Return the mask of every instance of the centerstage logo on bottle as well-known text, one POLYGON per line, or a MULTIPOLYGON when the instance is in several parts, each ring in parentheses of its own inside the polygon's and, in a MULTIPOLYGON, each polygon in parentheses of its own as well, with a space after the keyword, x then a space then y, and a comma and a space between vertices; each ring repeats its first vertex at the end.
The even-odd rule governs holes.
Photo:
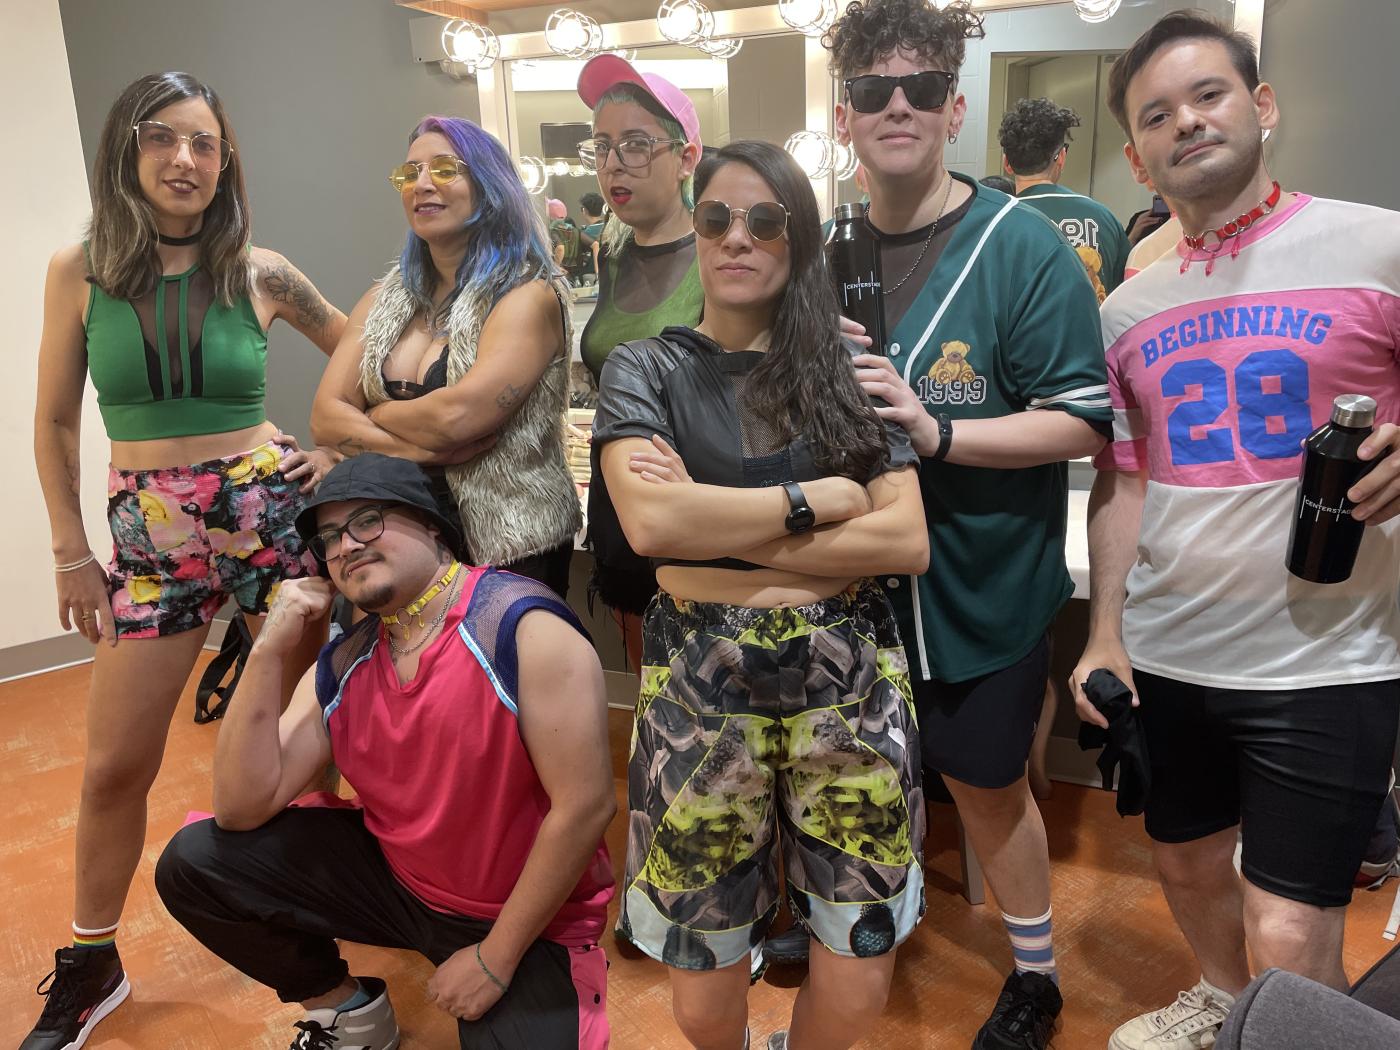
POLYGON ((1343 500, 1341 505, 1333 507, 1303 495, 1300 502, 1299 513, 1300 518, 1304 517, 1308 510, 1313 510, 1315 521, 1325 514, 1339 521, 1351 512, 1352 506, 1349 501, 1343 500))
POLYGON ((916 390, 921 401, 928 404, 981 404, 986 400, 987 386, 985 378, 978 375, 968 361, 971 349, 967 343, 956 340, 942 343, 942 355, 924 376, 919 377, 916 390))

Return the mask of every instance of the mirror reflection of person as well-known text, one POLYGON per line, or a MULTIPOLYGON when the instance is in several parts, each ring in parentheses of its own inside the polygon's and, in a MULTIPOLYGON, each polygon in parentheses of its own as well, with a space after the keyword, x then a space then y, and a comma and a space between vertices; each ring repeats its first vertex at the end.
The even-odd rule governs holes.
POLYGON ((634 549, 653 559, 662 588, 648 610, 644 628, 642 686, 629 773, 630 835, 621 923, 631 942, 670 967, 673 1015, 692 1046, 731 1050, 747 1046, 747 995, 752 965, 786 890, 810 939, 809 975, 794 1003, 789 1032, 772 1034, 767 1046, 840 1050, 868 1033, 885 1005, 897 946, 910 935, 922 911, 923 800, 918 785, 918 732, 907 695, 907 667, 888 600, 871 575, 922 571, 929 555, 912 449, 900 427, 882 423, 855 377, 825 264, 818 213, 810 182, 787 152, 769 143, 740 141, 704 158, 697 171, 694 221, 704 298, 704 320, 615 348, 604 368, 593 438, 623 527, 634 549), (786 886, 777 880, 780 843, 786 886))
POLYGON ((1020 99, 1004 114, 998 133, 1005 172, 1015 180, 1015 195, 1053 220, 1080 257, 1100 303, 1121 283, 1129 248, 1124 228, 1111 210, 1100 202, 1061 185, 1072 139, 1072 128, 1080 126, 1079 115, 1047 98, 1020 99))
POLYGON ((946 784, 997 900, 1011 945, 1012 967, 974 1046, 1044 1048, 1062 1004, 1054 958, 1048 844, 1027 780, 1027 760, 1043 703, 1049 671, 1048 628, 1074 589, 1063 557, 1068 498, 1067 461, 1102 449, 1111 420, 1096 299, 1077 255, 1039 214, 946 168, 945 149, 961 132, 967 104, 955 88, 968 37, 982 35, 981 18, 962 0, 937 8, 920 0, 874 0, 848 6, 827 36, 839 88, 834 125, 867 170, 871 201, 867 219, 881 234, 888 354, 856 359, 866 390, 889 405, 881 413, 904 426, 923 461, 920 476, 931 554, 927 573, 885 577, 909 658, 925 766, 946 784))
POLYGON ((312 412, 312 428, 319 441, 346 455, 372 450, 409 459, 428 468, 441 504, 460 517, 471 562, 501 567, 539 580, 564 596, 581 509, 562 445, 571 332, 569 288, 554 263, 544 223, 533 209, 512 160, 495 138, 462 117, 426 117, 414 129, 406 160, 391 171, 390 182, 400 199, 410 229, 399 261, 359 300, 318 390, 312 412))
MULTIPOLYGON (((249 243, 251 224, 242 157, 226 112, 214 91, 186 73, 168 72, 138 78, 115 101, 102 128, 92 180, 94 208, 86 239, 55 253, 47 277, 35 423, 35 457, 52 530, 60 625, 77 628, 95 647, 76 838, 74 944, 58 951, 45 1007, 23 1050, 79 1046, 130 991, 116 946, 117 925, 145 842, 147 793, 161 765, 169 721, 218 609, 231 597, 256 635, 281 580, 316 571, 293 524, 303 496, 331 464, 325 451, 303 452, 264 415, 268 327, 281 318, 329 355, 346 321, 285 257, 249 243), (90 550, 79 502, 79 440, 84 384, 91 377, 111 447, 108 511, 114 558, 104 567, 90 550)), ((312 633, 288 659, 289 676, 297 678, 315 657, 317 638, 312 633)))
MULTIPOLYGON (((612 213, 599 238, 597 304, 580 338, 582 360, 597 383, 608 354, 620 343, 653 336, 669 325, 692 325, 699 321, 703 298, 690 213, 694 205, 692 175, 703 148, 696 109, 684 92, 657 74, 641 73, 617 55, 600 55, 587 62, 580 75, 577 92, 593 113, 593 137, 579 145, 581 160, 597 176, 602 198, 612 213)), ((588 502, 589 539, 595 563, 591 586, 621 628, 628 662, 637 671, 641 663, 641 618, 658 586, 651 565, 629 547, 612 506, 594 450, 588 502)))
POLYGON ((602 196, 597 193, 590 192, 582 195, 579 200, 579 206, 585 222, 580 228, 584 249, 592 256, 592 272, 596 275, 598 271, 598 261, 601 236, 605 225, 606 209, 602 196))

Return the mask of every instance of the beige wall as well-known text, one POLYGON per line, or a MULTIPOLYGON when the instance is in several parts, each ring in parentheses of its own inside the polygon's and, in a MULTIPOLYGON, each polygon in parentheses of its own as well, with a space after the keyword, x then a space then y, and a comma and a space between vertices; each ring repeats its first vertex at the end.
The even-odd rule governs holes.
MULTIPOLYGON (((58 0, 29 0, 0 5, 0 111, 7 141, 9 162, 0 166, 0 224, 7 250, 0 254, 0 317, 5 317, 8 364, 4 383, 0 385, 0 440, 9 453, 0 460, 0 490, 5 493, 6 512, 0 522, 0 565, 9 598, 0 607, 0 649, 58 635, 50 536, 31 451, 37 355, 42 323, 43 286, 48 260, 57 249, 78 239, 89 212, 88 186, 58 0)), ((111 548, 105 525, 105 471, 107 448, 91 387, 86 394, 81 470, 84 513, 93 550, 105 560, 111 548)))

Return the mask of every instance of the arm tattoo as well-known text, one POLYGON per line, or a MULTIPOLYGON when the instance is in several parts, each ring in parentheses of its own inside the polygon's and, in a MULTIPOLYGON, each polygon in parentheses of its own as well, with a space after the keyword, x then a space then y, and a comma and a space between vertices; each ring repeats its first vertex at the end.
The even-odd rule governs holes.
POLYGON ((345 457, 353 457, 367 450, 367 446, 357 438, 349 437, 332 446, 345 457))
POLYGON ((293 304, 296 312, 296 324, 299 328, 322 331, 328 326, 331 314, 326 302, 302 275, 288 264, 282 263, 269 268, 263 275, 263 283, 272 299, 278 302, 293 304))
POLYGON ((496 397, 496 405, 503 410, 511 409, 520 402, 525 393, 523 389, 512 384, 507 384, 500 394, 496 397))

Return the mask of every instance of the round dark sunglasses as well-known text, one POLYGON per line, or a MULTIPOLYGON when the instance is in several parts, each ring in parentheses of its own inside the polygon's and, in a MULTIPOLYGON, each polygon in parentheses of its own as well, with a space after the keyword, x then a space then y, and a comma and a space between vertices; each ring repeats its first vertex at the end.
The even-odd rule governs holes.
POLYGON ((724 237, 737 217, 742 216, 750 237, 757 241, 773 241, 782 237, 788 222, 788 212, 784 206, 775 202, 760 202, 747 209, 733 208, 719 200, 704 200, 696 204, 693 214, 693 227, 698 236, 713 240, 724 237))
POLYGON ((844 86, 851 106, 856 112, 868 114, 882 112, 888 105, 896 87, 901 88, 909 105, 918 110, 938 110, 946 103, 954 78, 952 73, 941 71, 925 71, 901 76, 869 74, 845 79, 844 86))

